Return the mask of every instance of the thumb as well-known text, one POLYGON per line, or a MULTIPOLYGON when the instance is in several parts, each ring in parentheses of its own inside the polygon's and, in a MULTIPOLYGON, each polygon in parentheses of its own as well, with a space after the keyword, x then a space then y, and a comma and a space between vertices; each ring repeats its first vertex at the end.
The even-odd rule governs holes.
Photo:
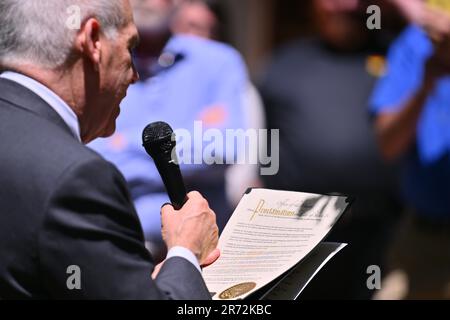
POLYGON ((153 272, 151 276, 153 280, 155 280, 159 273, 159 272, 161 269, 165 261, 164 261, 160 263, 155 267, 153 272))
POLYGON ((201 264, 201 267, 204 268, 209 266, 215 262, 217 261, 220 256, 221 253, 219 249, 217 248, 216 248, 209 254, 201 264))

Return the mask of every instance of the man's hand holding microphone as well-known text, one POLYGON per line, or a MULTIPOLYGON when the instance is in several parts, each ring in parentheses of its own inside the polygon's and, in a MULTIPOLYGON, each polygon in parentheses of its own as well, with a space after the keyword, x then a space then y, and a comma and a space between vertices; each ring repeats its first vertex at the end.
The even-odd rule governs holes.
POLYGON ((218 228, 216 224, 216 218, 215 214, 209 207, 207 200, 202 197, 200 193, 195 191, 188 194, 188 200, 180 210, 175 210, 171 204, 164 205, 161 211, 162 217, 162 232, 163 238, 168 248, 179 246, 184 247, 192 251, 197 258, 201 266, 205 267, 213 263, 218 258, 220 254, 217 248, 218 240, 218 228))
MULTIPOLYGON (((143 145, 147 152, 153 159, 163 181, 172 204, 165 204, 161 209, 162 233, 163 239, 169 249, 177 247, 182 247, 192 252, 197 259, 201 267, 205 267, 215 262, 220 257, 220 252, 217 248, 219 231, 216 222, 215 214, 204 197, 196 191, 186 194, 186 191, 176 155, 176 146, 175 137, 172 129, 166 122, 156 122, 147 126, 143 132, 143 145)), ((153 272, 152 277, 155 278, 164 261, 153 272)))

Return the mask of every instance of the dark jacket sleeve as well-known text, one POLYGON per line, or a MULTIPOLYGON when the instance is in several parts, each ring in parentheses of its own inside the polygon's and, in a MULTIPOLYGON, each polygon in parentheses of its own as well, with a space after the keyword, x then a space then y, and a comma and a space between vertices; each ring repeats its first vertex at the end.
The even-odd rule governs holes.
POLYGON ((74 165, 63 174, 48 201, 46 215, 38 239, 38 257, 43 284, 51 298, 62 299, 208 299, 209 295, 201 275, 196 268, 185 259, 178 257, 168 260, 162 269, 156 282, 150 278, 154 267, 153 260, 145 247, 141 226, 127 190, 125 180, 113 165, 101 159, 95 159, 84 163, 74 165), (73 289, 79 284, 81 289, 73 289))

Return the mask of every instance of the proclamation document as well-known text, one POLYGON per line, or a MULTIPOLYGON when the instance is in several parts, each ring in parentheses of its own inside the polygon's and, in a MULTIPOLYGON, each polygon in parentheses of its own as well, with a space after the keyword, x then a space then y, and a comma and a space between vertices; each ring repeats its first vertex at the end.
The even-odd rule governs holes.
POLYGON ((203 271, 203 276, 213 299, 220 300, 243 299, 262 288, 292 269, 313 251, 329 232, 349 205, 349 200, 346 196, 325 195, 263 189, 251 189, 241 200, 222 233, 219 240, 219 247, 221 255, 217 262, 203 271))

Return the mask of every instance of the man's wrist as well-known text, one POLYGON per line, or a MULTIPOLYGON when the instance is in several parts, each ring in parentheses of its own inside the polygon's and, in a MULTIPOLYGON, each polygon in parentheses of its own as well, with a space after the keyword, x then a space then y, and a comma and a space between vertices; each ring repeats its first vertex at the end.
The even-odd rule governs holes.
POLYGON ((196 267, 199 272, 201 272, 201 268, 198 260, 194 253, 190 250, 184 247, 180 246, 176 246, 169 249, 167 255, 166 260, 173 257, 179 257, 183 258, 187 260, 196 267))

